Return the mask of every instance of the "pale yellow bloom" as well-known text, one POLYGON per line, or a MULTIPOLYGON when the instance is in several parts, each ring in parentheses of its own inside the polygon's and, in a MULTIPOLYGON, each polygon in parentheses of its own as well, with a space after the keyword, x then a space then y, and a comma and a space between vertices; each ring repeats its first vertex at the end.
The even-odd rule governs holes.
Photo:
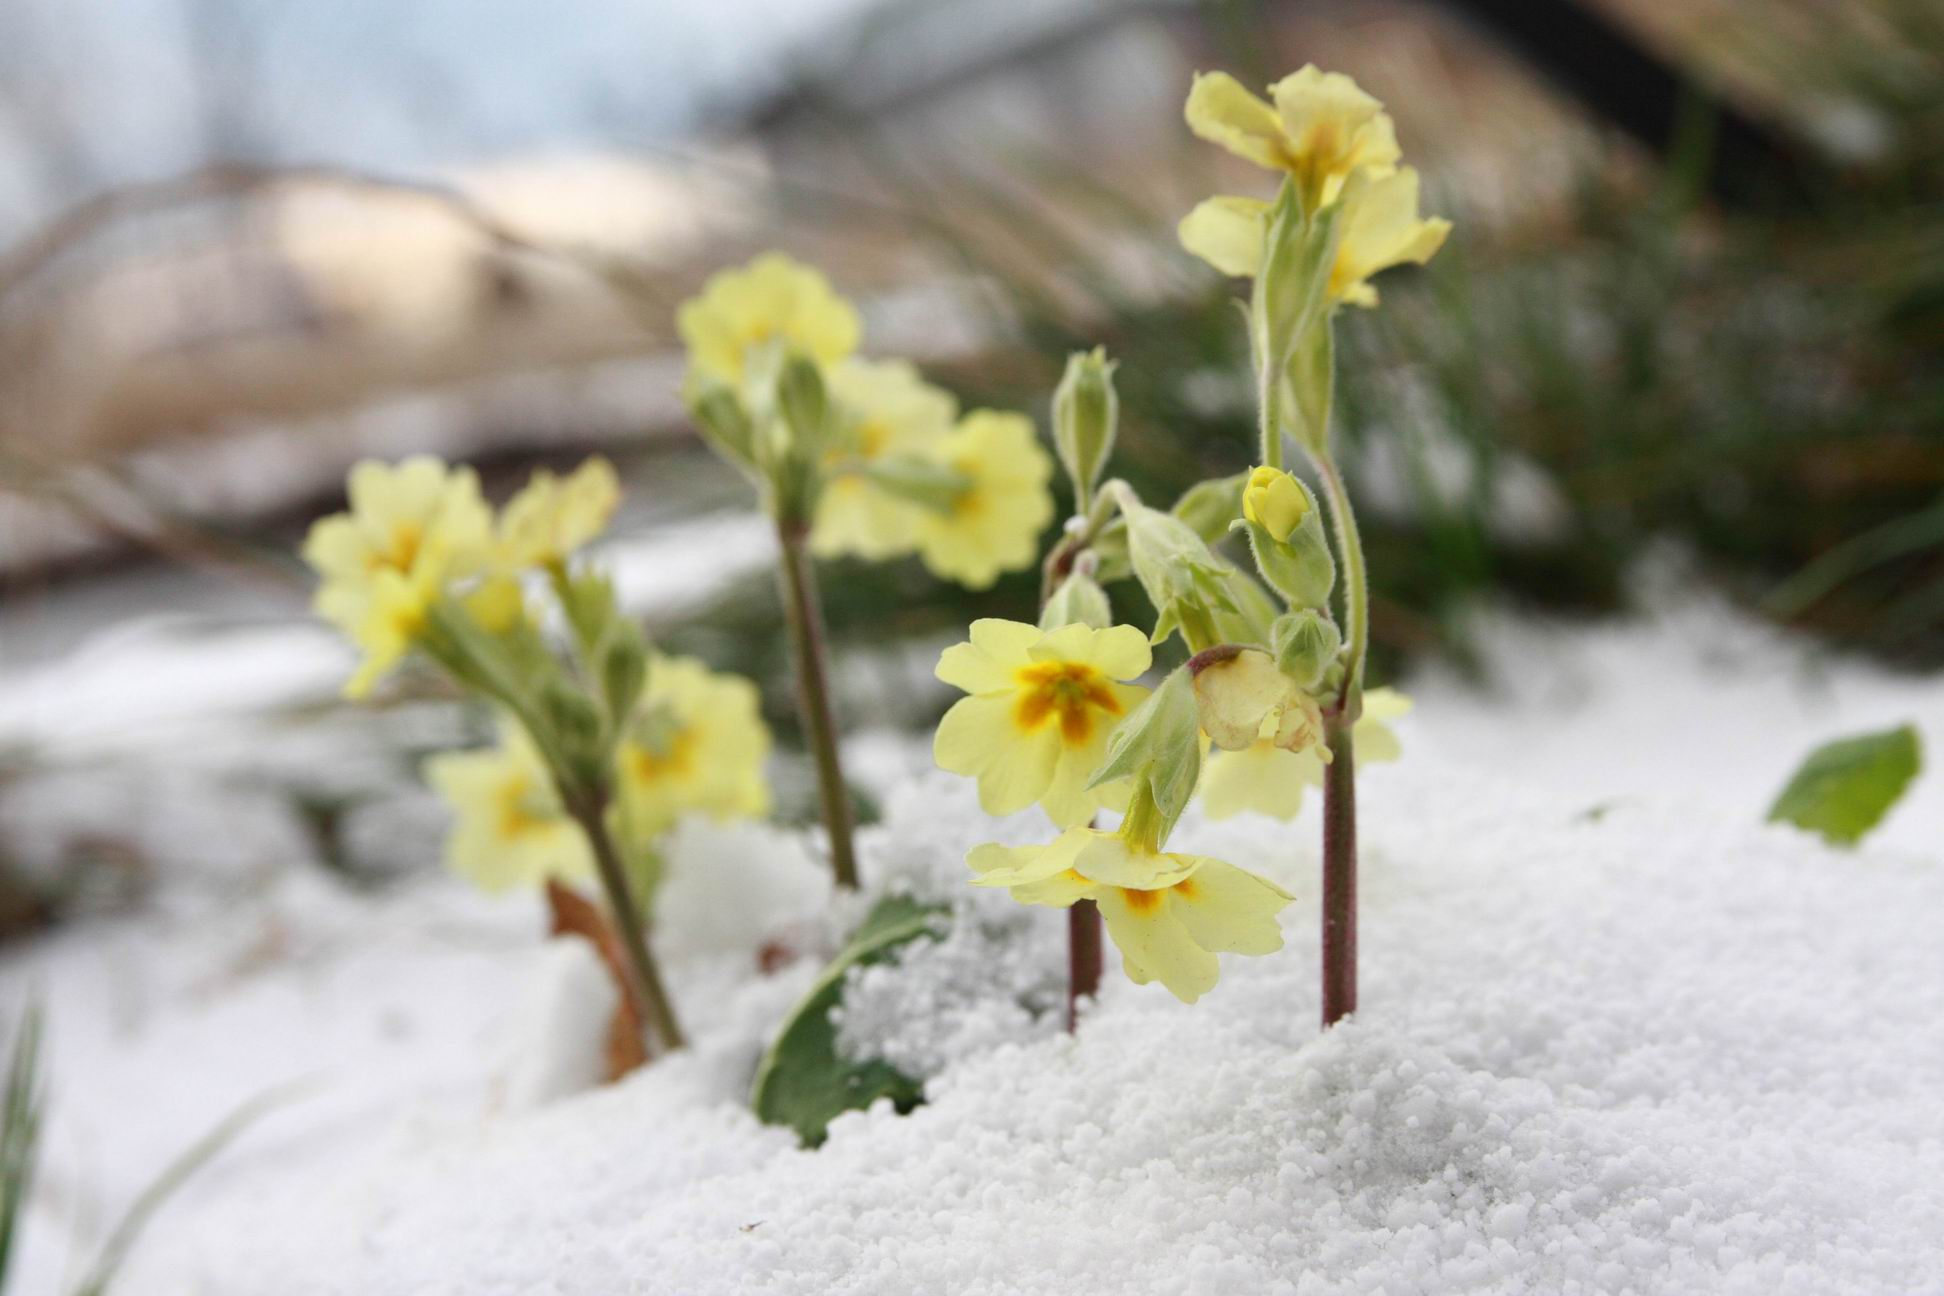
POLYGON ((774 340, 828 367, 855 351, 862 327, 853 306, 834 291, 823 273, 774 251, 758 257, 743 268, 721 272, 709 279, 701 295, 681 305, 677 318, 678 329, 688 349, 692 372, 715 381, 739 388, 751 349, 774 340))
POLYGON ((360 598, 360 616, 350 630, 350 638, 363 654, 359 667, 343 688, 344 697, 356 699, 368 696, 372 688, 406 656, 423 632, 431 606, 439 594, 438 588, 423 577, 407 577, 387 568, 378 571, 360 598))
MULTIPOLYGON (((350 510, 321 519, 312 526, 301 552, 323 579, 313 605, 320 614, 354 637, 369 618, 378 578, 387 572, 418 590, 435 594, 447 584, 480 572, 491 558, 491 513, 480 494, 477 479, 469 468, 450 469, 435 457, 417 456, 394 465, 364 460, 353 467, 346 481, 350 510)), ((400 591, 392 589, 391 602, 397 606, 400 591)))
POLYGON ((1161 851, 1121 833, 1075 827, 1048 845, 1017 848, 986 844, 968 856, 978 886, 1007 886, 1020 901, 1063 908, 1080 899, 1094 899, 1122 956, 1125 973, 1139 985, 1158 980, 1180 1000, 1191 1003, 1214 987, 1220 976, 1218 953, 1268 954, 1284 943, 1276 916, 1294 897, 1268 880, 1213 858, 1161 851))
POLYGON ((978 779, 981 804, 988 813, 1005 816, 1039 802, 1056 825, 1065 828, 1085 821, 1098 809, 1124 800, 1125 788, 1087 790, 1087 784, 1102 764, 1110 733, 1149 691, 1127 683, 1150 668, 1151 651, 1146 634, 1129 625, 1098 629, 1076 623, 1045 632, 1030 624, 983 618, 971 624, 970 641, 946 649, 936 669, 938 678, 970 694, 948 710, 935 735, 934 756, 941 769, 978 779))
POLYGON ((958 407, 952 395, 923 381, 914 367, 903 361, 869 362, 852 358, 835 367, 829 376, 828 390, 846 422, 847 436, 830 457, 834 469, 849 465, 853 470, 832 472, 821 491, 810 539, 811 551, 825 557, 848 554, 875 561, 909 552, 916 546, 925 506, 887 491, 854 468, 896 457, 926 458, 935 455, 951 431, 958 407))
POLYGON ((461 598, 460 605, 471 619, 490 634, 503 636, 527 619, 525 593, 518 579, 503 573, 488 576, 461 598))
POLYGON ((1243 492, 1242 505, 1245 519, 1262 527, 1277 541, 1286 542, 1310 510, 1309 497, 1291 474, 1276 468, 1261 466, 1252 471, 1243 492))
POLYGON ((657 836, 685 814, 701 814, 717 820, 765 815, 771 800, 763 769, 772 741, 761 718, 755 685, 738 676, 713 672, 697 659, 659 656, 650 664, 648 681, 629 736, 621 743, 617 759, 624 817, 630 835, 657 836))
POLYGON ((1234 656, 1202 667, 1195 675, 1194 690, 1200 727, 1216 746, 1228 751, 1244 750, 1266 735, 1285 750, 1298 751, 1316 744, 1322 732, 1319 705, 1280 670, 1269 653, 1253 648, 1240 650, 1234 656))
POLYGON ((1273 108, 1226 73, 1196 75, 1184 111, 1193 132, 1260 166, 1292 174, 1318 206, 1333 201, 1349 176, 1361 168, 1390 168, 1401 158, 1392 122, 1379 101, 1362 90, 1350 77, 1308 65, 1270 86, 1273 108))
POLYGON ((1032 565, 1038 553, 1038 537, 1053 517, 1053 501, 1048 485, 1053 469, 1052 459, 1040 445, 1031 420, 1022 415, 980 410, 968 414, 937 448, 941 463, 962 475, 967 484, 956 502, 944 512, 927 509, 919 522, 919 551, 927 567, 934 573, 976 590, 992 585, 1000 573, 1032 565))
POLYGON ((599 456, 590 458, 563 480, 545 469, 535 473, 529 483, 509 501, 501 515, 499 525, 500 563, 513 568, 557 565, 603 532, 611 519, 620 500, 619 478, 610 462, 599 456))
MULTIPOLYGON (((1211 819, 1221 819, 1248 811, 1287 821, 1300 811, 1306 788, 1321 785, 1324 764, 1314 749, 1294 752, 1278 747, 1272 737, 1263 737, 1244 750, 1216 753, 1208 766, 1201 789, 1204 813, 1211 819)), ((1410 711, 1410 698, 1393 688, 1378 688, 1365 693, 1363 714, 1351 731, 1358 766, 1395 761, 1401 754, 1401 745, 1389 722, 1410 711)))
POLYGON ((425 764, 425 776, 457 816, 445 848, 449 868, 490 893, 553 878, 576 879, 592 873, 592 858, 586 838, 563 810, 546 769, 530 741, 515 725, 503 724, 499 746, 486 750, 433 756, 425 764))
MULTIPOLYGON (((1365 307, 1377 305, 1378 295, 1368 280, 1383 270, 1407 263, 1423 265, 1441 248, 1452 227, 1447 219, 1418 217, 1419 179, 1415 169, 1404 167, 1388 173, 1366 173, 1343 191, 1339 241, 1328 288, 1330 300, 1365 307)), ((1178 231, 1183 247, 1224 273, 1252 277, 1261 270, 1270 204, 1249 198, 1220 196, 1203 201, 1182 221, 1178 231)))

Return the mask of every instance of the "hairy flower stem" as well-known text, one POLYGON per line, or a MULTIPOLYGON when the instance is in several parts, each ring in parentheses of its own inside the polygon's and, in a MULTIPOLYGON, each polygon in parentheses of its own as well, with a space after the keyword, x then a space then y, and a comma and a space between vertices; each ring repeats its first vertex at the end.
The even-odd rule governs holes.
POLYGON ((686 1039, 648 943, 642 911, 606 824, 604 796, 580 795, 565 798, 567 809, 588 840, 622 944, 630 976, 629 992, 663 1048, 671 1051, 686 1047, 686 1039))
POLYGON ((1325 767, 1324 796, 1324 849, 1321 912, 1321 977, 1322 1025, 1327 1028, 1357 1009, 1357 869, 1354 749, 1350 724, 1334 718, 1327 725, 1326 738, 1333 760, 1325 767))
POLYGON ((854 852, 851 806, 842 771, 828 679, 825 633, 810 556, 806 548, 807 529, 799 523, 778 520, 786 616, 793 641, 799 689, 799 712, 817 769, 822 815, 829 835, 832 870, 838 887, 855 890, 859 885, 854 852))

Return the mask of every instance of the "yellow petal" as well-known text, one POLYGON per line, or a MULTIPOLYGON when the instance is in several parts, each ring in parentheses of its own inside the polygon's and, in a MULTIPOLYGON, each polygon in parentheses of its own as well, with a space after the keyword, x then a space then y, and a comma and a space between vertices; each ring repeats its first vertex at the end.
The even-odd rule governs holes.
POLYGON ((1178 225, 1178 238, 1185 249, 1225 274, 1251 278, 1259 272, 1264 254, 1267 203, 1242 197, 1216 196, 1200 202, 1178 225))
POLYGON ((1233 752, 1217 752, 1211 760, 1201 791, 1205 815, 1214 821, 1250 811, 1287 822, 1300 811, 1308 778, 1303 755, 1283 750, 1268 740, 1259 740, 1246 749, 1233 752))
POLYGON ((987 694, 963 699, 952 707, 940 723, 934 742, 934 758, 942 769, 978 778, 981 805, 990 815, 1014 814, 1037 801, 1048 790, 1062 747, 1057 729, 1049 727, 1030 733, 1022 732, 1015 721, 1011 699, 987 694))
POLYGON ((1166 892, 1174 915, 1200 947, 1208 951, 1263 955, 1282 948, 1283 937, 1275 915, 1294 899, 1288 892, 1264 878, 1218 860, 1202 859, 1199 868, 1166 892))
POLYGON ((1341 235, 1329 290, 1336 299, 1359 305, 1374 304, 1376 298, 1364 281, 1387 268, 1406 263, 1425 264, 1442 245, 1451 228, 1449 222, 1441 219, 1419 220, 1419 180, 1415 169, 1405 167, 1384 176, 1359 175, 1345 190, 1339 225, 1341 235))
POLYGON ((1196 74, 1185 107, 1185 120, 1194 134, 1264 168, 1277 169, 1288 166, 1288 154, 1283 146, 1283 126, 1275 110, 1227 73, 1196 74))
POLYGON ((1118 833, 1095 832, 1084 842, 1072 861, 1074 870, 1092 881, 1108 886, 1137 889, 1156 889, 1170 886, 1193 871, 1198 862, 1191 857, 1135 848, 1118 833))
POLYGON ((1279 713, 1298 693, 1293 683, 1278 668, 1269 654, 1257 649, 1244 649, 1228 660, 1205 666, 1195 677, 1193 686, 1201 728, 1217 746, 1229 751, 1244 751, 1260 737, 1266 718, 1279 713))
POLYGON ((941 681, 974 694, 1013 690, 1016 686, 1015 670, 1030 661, 1029 651, 1040 639, 1042 632, 1034 625, 995 618, 983 618, 972 622, 968 643, 955 645, 945 650, 934 673, 941 681))
POLYGON ((1019 847, 985 844, 968 853, 967 862, 977 875, 973 885, 1016 887, 1045 881, 1067 871, 1074 857, 1093 835, 1092 830, 1077 828, 1065 832, 1052 843, 1019 847))
POLYGON ((1289 152, 1297 159, 1297 168, 1321 186, 1320 200, 1328 202, 1344 178, 1359 168, 1389 169, 1400 159, 1391 118, 1382 112, 1382 104, 1342 73, 1325 73, 1310 64, 1271 86, 1272 96, 1289 152))
POLYGON ((1215 956, 1198 945, 1175 915, 1163 892, 1105 887, 1095 897, 1112 939, 1121 951, 1128 975, 1139 983, 1157 979, 1182 1002, 1192 1003, 1215 986, 1219 978, 1219 963, 1215 956))

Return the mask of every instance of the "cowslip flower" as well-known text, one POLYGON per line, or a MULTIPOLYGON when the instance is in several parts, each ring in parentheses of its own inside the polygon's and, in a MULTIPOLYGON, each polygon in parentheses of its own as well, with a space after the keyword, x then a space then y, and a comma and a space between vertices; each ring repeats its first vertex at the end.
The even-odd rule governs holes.
MULTIPOLYGON (((1323 784, 1323 762, 1315 750, 1293 752, 1277 746, 1271 738, 1260 738, 1245 750, 1215 753, 1208 766, 1201 789, 1203 812, 1211 820, 1252 812, 1287 821, 1299 813, 1307 788, 1323 784)), ((1410 711, 1411 700, 1397 689, 1379 688, 1365 692, 1363 713, 1351 732, 1358 767, 1396 760, 1401 754, 1401 744, 1389 722, 1410 711)))
POLYGON ((1143 985, 1156 980, 1183 1002, 1192 1003, 1216 985, 1221 971, 1217 953, 1269 954, 1284 943, 1276 916, 1294 897, 1271 881, 1211 857, 1161 851, 1152 801, 1137 793, 1135 805, 1120 828, 1111 832, 1075 826, 1047 845, 1010 848, 991 843, 977 848, 967 857, 977 886, 1005 886, 1020 902, 1064 908, 1084 898, 1096 902, 1131 980, 1143 985))
POLYGON ((876 561, 909 552, 916 546, 925 506, 889 493, 859 469, 893 457, 931 458, 950 433, 958 410, 952 395, 923 381, 914 367, 903 361, 869 362, 852 358, 835 367, 828 377, 829 392, 847 422, 844 444, 830 452, 830 469, 818 501, 809 544, 820 558, 848 554, 876 561))
POLYGON ((509 501, 499 517, 499 562, 512 568, 557 566, 605 530, 621 499, 618 478, 614 468, 604 457, 592 457, 564 479, 544 469, 535 473, 529 483, 509 501))
POLYGON ((1271 106, 1226 73, 1197 74, 1184 108, 1187 121, 1193 133, 1261 167, 1290 173, 1318 207, 1334 200, 1350 175, 1365 167, 1384 169, 1395 166, 1401 156, 1392 122, 1381 102, 1362 90, 1352 78, 1308 65, 1270 86, 1271 106))
POLYGON ((1049 486, 1053 461, 1040 445, 1030 418, 1018 414, 980 410, 969 413, 937 447, 937 458, 966 481, 954 503, 942 510, 926 510, 919 521, 918 544, 921 557, 932 573, 976 590, 991 586, 1002 572, 1031 566, 1037 555, 1037 540, 1055 512, 1049 486))
MULTIPOLYGON (((1419 178, 1414 168, 1404 167, 1385 173, 1364 173, 1344 189, 1339 224, 1339 240, 1327 290, 1330 301, 1362 307, 1374 307, 1380 299, 1368 281, 1381 271, 1407 263, 1423 265, 1441 248, 1452 227, 1447 219, 1419 217, 1419 178)), ((1184 248, 1223 273, 1241 277, 1255 277, 1262 267, 1270 203, 1245 197, 1219 196, 1203 201, 1182 220, 1177 233, 1184 248)))
POLYGON ((835 291, 822 273, 777 252, 759 256, 743 268, 718 273, 707 282, 701 295, 680 306, 676 327, 687 346, 692 374, 734 387, 742 384, 751 349, 775 340, 827 367, 851 354, 859 343, 861 327, 856 310, 835 291))
POLYGON ((1285 674, 1266 651, 1244 648, 1204 665, 1203 658, 1195 658, 1194 692, 1200 728, 1218 748, 1229 751, 1245 750, 1265 737, 1284 750, 1299 751, 1318 745, 1323 725, 1318 703, 1285 674))
POLYGON ((323 578, 313 604, 320 614, 355 638, 383 638, 375 625, 368 636, 362 628, 372 619, 382 577, 385 581, 386 622, 401 623, 414 597, 430 597, 450 582, 479 573, 491 558, 491 513, 480 493, 477 479, 470 468, 451 469, 435 457, 415 456, 396 465, 364 460, 353 467, 347 479, 348 511, 317 520, 302 546, 303 557, 323 578))
POLYGON ((536 749, 517 725, 502 724, 499 746, 479 751, 442 754, 430 758, 423 767, 428 781, 454 812, 455 822, 446 842, 446 861, 452 870, 489 893, 555 878, 573 880, 591 875, 593 862, 588 843, 576 824, 566 814, 536 749))
POLYGON ((623 813, 631 835, 659 835, 685 814, 698 813, 718 820, 765 815, 771 801, 763 770, 772 741, 760 714, 756 686, 739 676, 714 672, 694 658, 658 657, 650 665, 648 682, 627 737, 620 744, 617 761, 623 813))
POLYGON ((973 621, 969 641, 946 649, 936 668, 937 678, 968 693, 945 714, 935 735, 934 756, 940 768, 977 779, 981 805, 990 814, 1007 816, 1038 801, 1056 825, 1065 828, 1084 821, 1125 794, 1125 788, 1088 790, 1087 785, 1102 763, 1113 728, 1149 694, 1147 689, 1127 683, 1149 669, 1152 654, 1146 635, 1130 625, 1098 629, 1075 623, 1048 632, 1029 624, 997 619, 973 621))

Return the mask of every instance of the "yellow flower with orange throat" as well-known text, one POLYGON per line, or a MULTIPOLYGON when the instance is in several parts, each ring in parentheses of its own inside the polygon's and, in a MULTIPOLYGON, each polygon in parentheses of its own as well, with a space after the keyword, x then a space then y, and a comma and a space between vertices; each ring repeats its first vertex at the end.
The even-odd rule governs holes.
POLYGON ((1393 122, 1379 101, 1360 88, 1352 78, 1308 65, 1270 86, 1267 103, 1226 73, 1197 74, 1185 106, 1185 116, 1193 133, 1257 165, 1290 174, 1309 197, 1312 208, 1334 201, 1349 176, 1361 169, 1394 167, 1401 157, 1393 122))
POLYGON ((976 590, 991 586, 1002 572, 1024 569, 1036 560, 1040 534, 1052 520, 1054 507, 1049 485, 1053 470, 1052 457, 1041 447, 1031 419, 1019 414, 976 409, 936 446, 936 460, 959 476, 961 482, 954 500, 940 509, 926 509, 919 520, 918 548, 925 565, 935 574, 976 590))
POLYGON ((916 546, 926 510, 925 505, 892 493, 871 479, 866 468, 901 458, 931 460, 951 435, 958 402, 948 393, 924 381, 913 366, 903 361, 870 362, 852 358, 833 368, 827 386, 844 422, 842 442, 829 453, 829 469, 819 496, 809 546, 820 557, 850 555, 875 561, 911 552, 916 546))
POLYGON ((616 758, 621 808, 628 838, 656 837, 685 815, 698 814, 719 820, 765 815, 771 801, 764 770, 772 739, 760 715, 756 686, 739 676, 714 672, 696 658, 658 657, 650 663, 648 682, 616 758))
POLYGON ((1112 731, 1149 693, 1131 682, 1150 668, 1151 651, 1146 634, 1129 625, 1099 629, 1075 623, 1048 632, 1030 624, 985 618, 972 623, 969 641, 945 650, 937 667, 937 678, 968 693, 946 713, 935 735, 934 754, 940 768, 977 779, 982 807, 994 816, 1014 813, 1038 802, 1060 828, 1083 822, 1101 808, 1124 800, 1125 790, 1087 788, 1102 763, 1112 731))
POLYGON ((591 875, 593 863, 586 837, 564 810, 538 752, 515 723, 503 723, 498 746, 480 751, 440 754, 425 763, 426 778, 456 816, 446 843, 446 860, 452 871, 490 893, 553 879, 574 880, 591 875))
POLYGON ((529 483, 508 502, 500 515, 498 532, 499 560, 506 568, 555 567, 604 532, 620 501, 619 479, 611 463, 596 455, 563 479, 544 469, 535 473, 529 483))
POLYGON ((1139 787, 1120 827, 1112 832, 1075 826, 1047 845, 1010 848, 992 843, 975 849, 967 858, 978 886, 1007 887, 1020 902, 1064 908, 1084 898, 1096 902, 1130 979, 1141 985, 1157 980, 1181 1001, 1192 1003, 1216 985, 1220 976, 1219 952, 1265 955, 1283 947, 1277 915, 1294 898, 1274 882, 1211 857, 1163 851, 1160 815, 1146 787, 1139 787))
POLYGON ((692 376, 740 389, 754 351, 772 343, 804 355, 823 366, 834 365, 857 349, 862 328, 855 308, 835 291, 821 272, 776 251, 759 256, 744 267, 719 273, 709 280, 700 295, 679 307, 677 328, 687 348, 692 376))

